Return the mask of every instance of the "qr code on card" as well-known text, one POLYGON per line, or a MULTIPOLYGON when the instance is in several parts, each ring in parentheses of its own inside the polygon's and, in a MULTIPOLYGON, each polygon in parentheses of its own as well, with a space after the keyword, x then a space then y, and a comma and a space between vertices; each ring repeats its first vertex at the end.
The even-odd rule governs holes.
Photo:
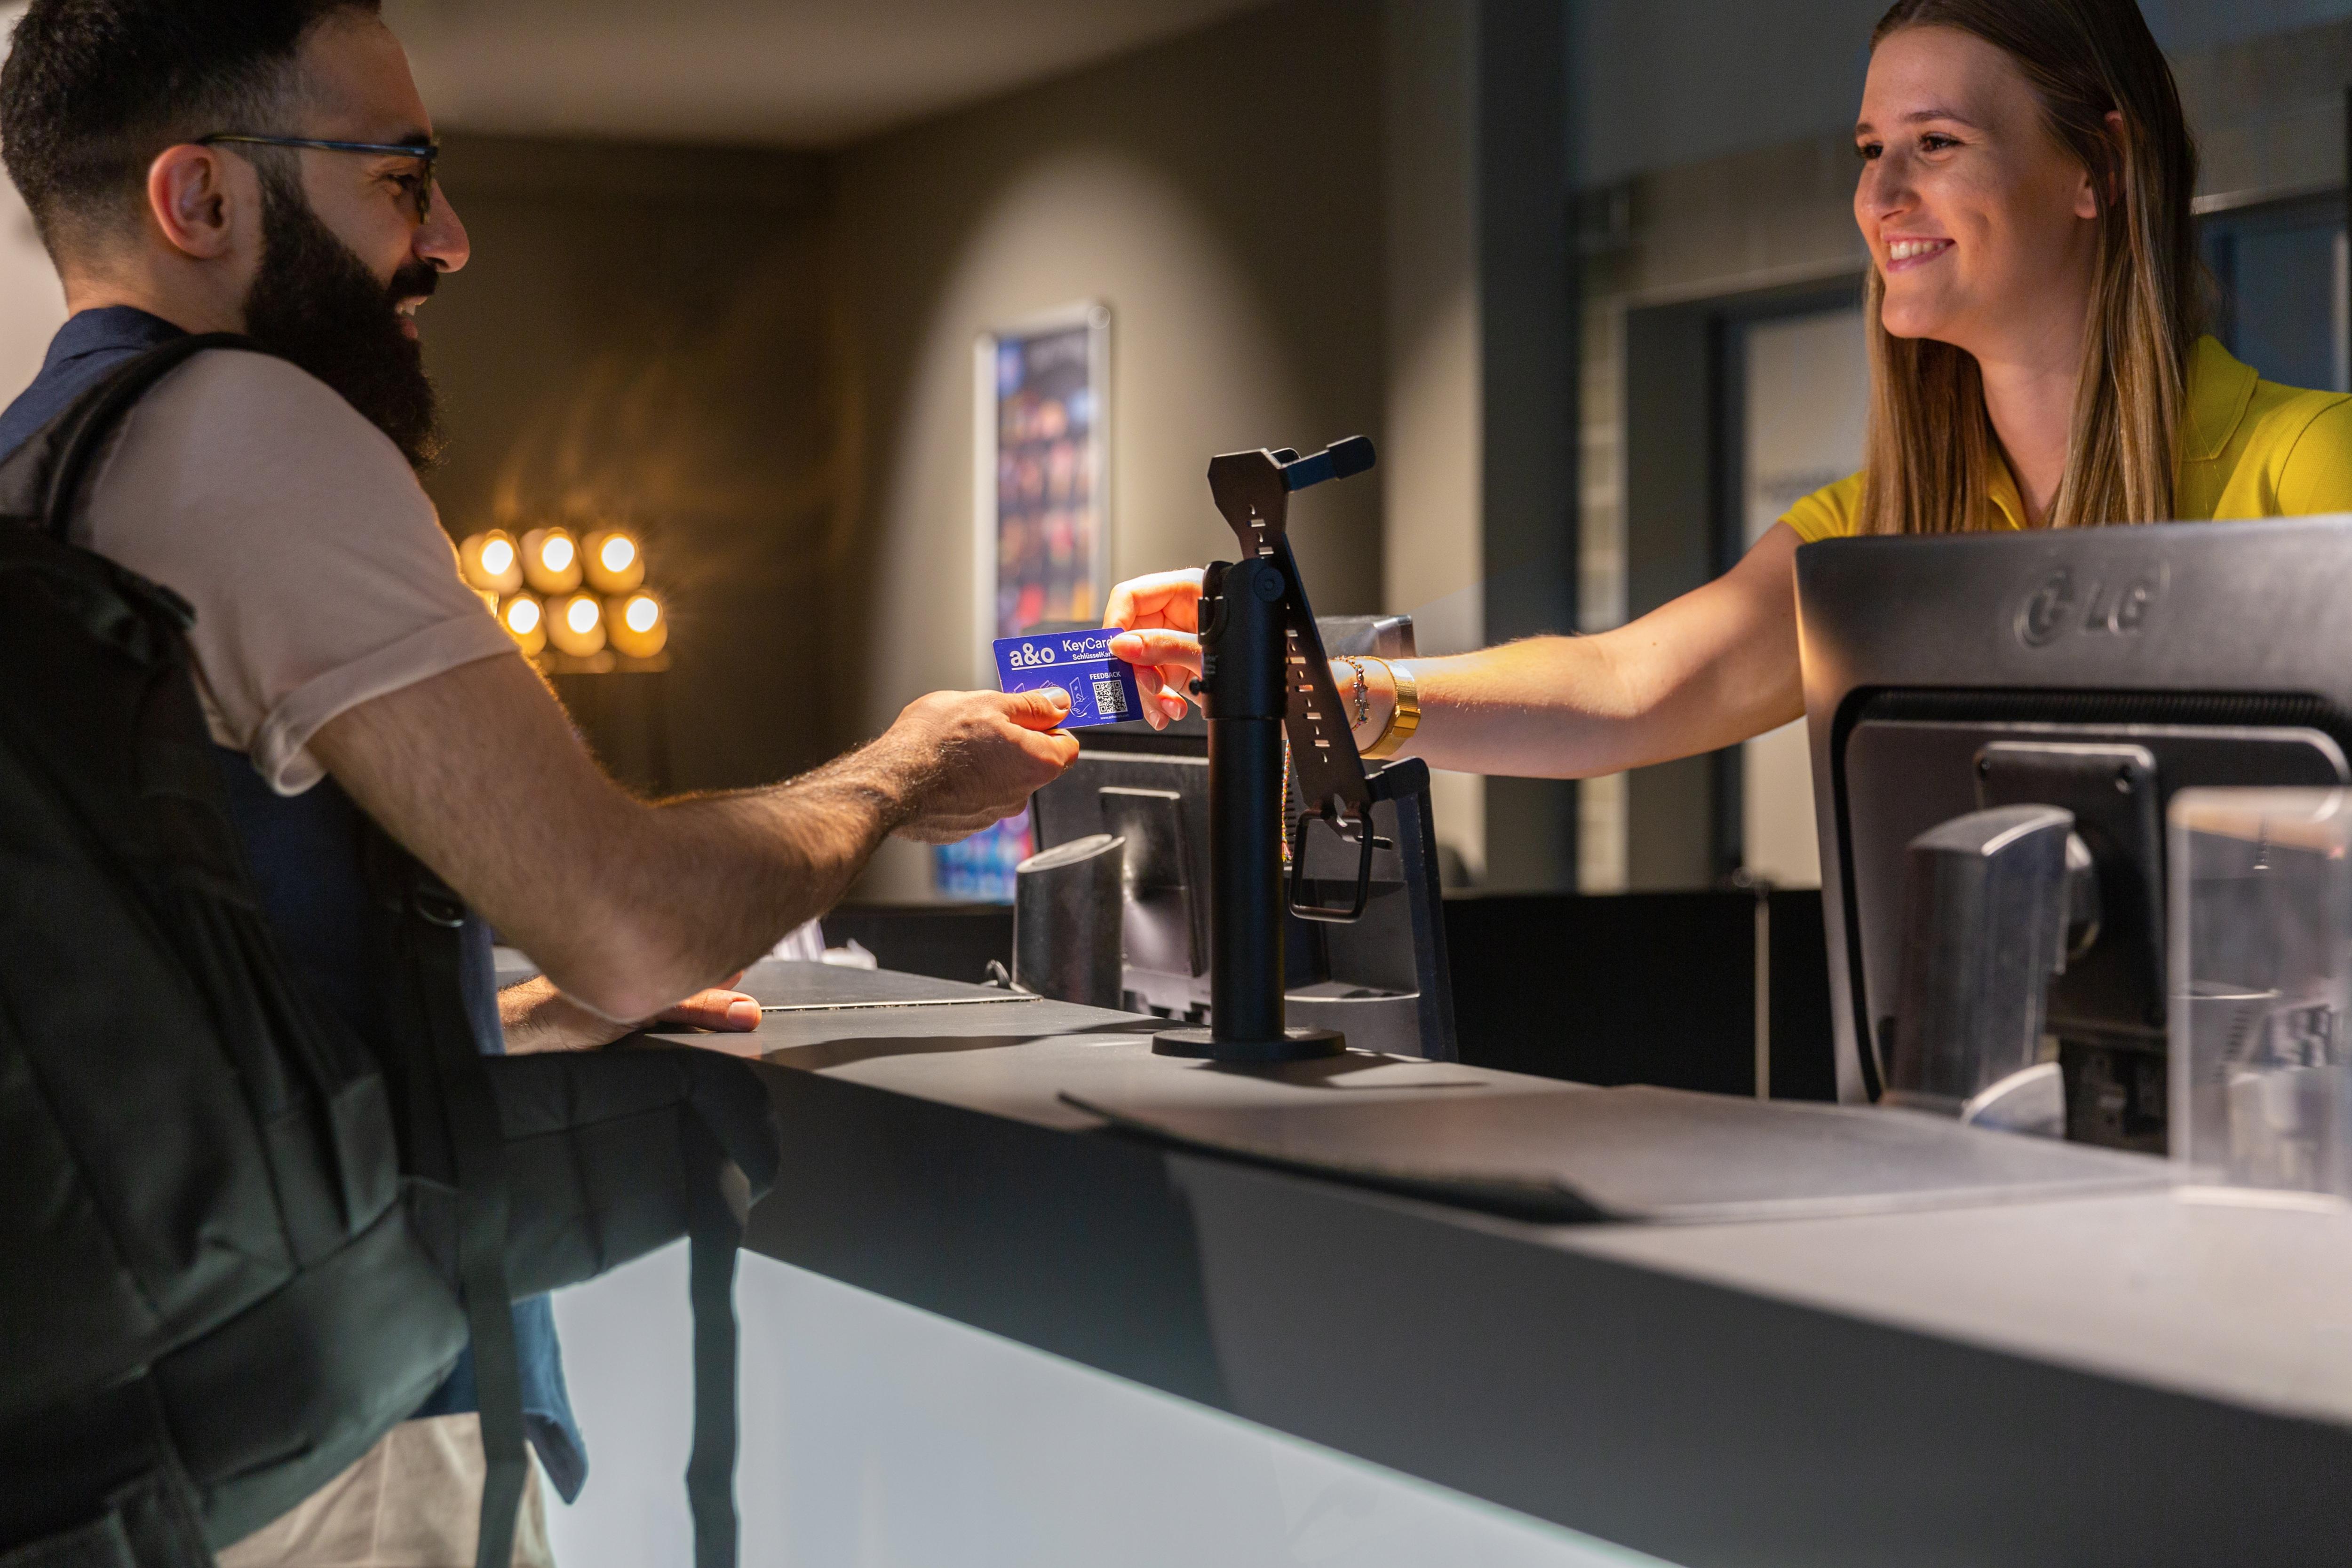
POLYGON ((1129 711, 1122 684, 1113 676, 1098 675, 1092 679, 1094 704, 1097 713, 1104 716, 1125 715, 1129 711))

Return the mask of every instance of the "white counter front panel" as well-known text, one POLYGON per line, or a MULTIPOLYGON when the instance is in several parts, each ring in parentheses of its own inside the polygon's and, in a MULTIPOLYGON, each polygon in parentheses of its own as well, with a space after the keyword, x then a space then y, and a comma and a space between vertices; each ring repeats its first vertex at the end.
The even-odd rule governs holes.
MULTIPOLYGON (((744 1568, 1254 1568, 1307 1564, 1371 1568, 1618 1568, 1656 1562, 748 1252, 741 1256, 737 1297, 742 1325, 740 1501, 744 1568)), ((572 1396, 591 1450, 592 1476, 577 1506, 551 1506, 551 1529, 560 1568, 639 1568, 691 1562, 683 1478, 690 1424, 686 1253, 681 1243, 555 1300, 572 1396)))

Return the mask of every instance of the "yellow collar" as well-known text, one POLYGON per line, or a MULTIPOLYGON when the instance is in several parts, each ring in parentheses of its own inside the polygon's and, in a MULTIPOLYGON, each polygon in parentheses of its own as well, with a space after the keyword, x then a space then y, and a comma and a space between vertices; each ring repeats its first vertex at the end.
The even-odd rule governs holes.
MULTIPOLYGON (((2192 347, 2185 374, 2184 418, 2179 437, 2182 462, 2208 462, 2221 456, 2251 402, 2259 378, 2255 370, 2234 358, 2215 338, 2202 335, 2192 347)), ((2007 528, 2019 531, 2025 528, 2025 511, 2013 476, 1997 446, 1990 456, 1987 496, 2007 528)))
POLYGON ((2025 528, 2025 509, 2012 473, 1996 441, 1989 458, 1988 497, 2008 529, 2021 530, 2025 528))
POLYGON ((2186 371, 2184 422, 2179 434, 2181 462, 2210 462, 2221 456, 2246 412, 2257 386, 2257 371, 2234 358, 2213 337, 2204 335, 2193 345, 2186 371))

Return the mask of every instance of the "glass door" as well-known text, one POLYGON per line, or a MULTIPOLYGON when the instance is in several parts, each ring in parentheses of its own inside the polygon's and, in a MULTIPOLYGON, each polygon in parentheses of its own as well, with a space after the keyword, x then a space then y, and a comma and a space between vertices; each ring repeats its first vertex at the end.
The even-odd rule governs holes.
POLYGON ((2221 341, 2266 380, 2304 388, 2352 392, 2352 366, 2347 366, 2345 209, 2342 196, 2333 193, 2248 204, 2204 214, 2199 221, 2200 249, 2218 287, 2211 329, 2221 341))
MULTIPOLYGON (((1833 308, 1732 322, 1728 371, 1737 377, 1741 415, 1738 429, 1738 549, 1743 550, 1759 539, 1797 499, 1860 468, 1870 392, 1862 312, 1857 304, 1833 308)), ((1738 760, 1738 862, 1748 875, 1782 886, 1818 887, 1820 872, 1806 727, 1801 719, 1743 743, 1738 760)))

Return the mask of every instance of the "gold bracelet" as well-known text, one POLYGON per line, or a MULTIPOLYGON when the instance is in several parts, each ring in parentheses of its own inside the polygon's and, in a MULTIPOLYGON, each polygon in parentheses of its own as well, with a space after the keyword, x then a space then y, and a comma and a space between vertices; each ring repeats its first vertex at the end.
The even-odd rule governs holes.
POLYGON ((1417 730, 1421 715, 1414 678, 1406 665, 1375 658, 1391 675, 1393 693, 1393 706, 1381 735, 1359 754, 1368 761, 1391 758, 1417 730))

